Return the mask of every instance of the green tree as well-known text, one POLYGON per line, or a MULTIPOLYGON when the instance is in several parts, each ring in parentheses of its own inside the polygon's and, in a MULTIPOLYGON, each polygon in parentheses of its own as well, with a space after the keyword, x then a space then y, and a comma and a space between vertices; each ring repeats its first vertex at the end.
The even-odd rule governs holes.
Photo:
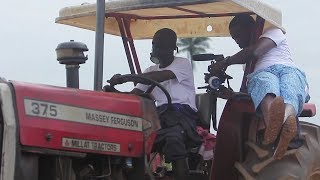
MULTIPOLYGON (((206 53, 206 50, 210 48, 210 43, 211 39, 207 37, 197 37, 193 38, 182 38, 178 39, 177 45, 178 47, 179 53, 187 53, 187 58, 191 60, 192 60, 192 55, 204 53, 206 53)), ((195 65, 193 61, 191 61, 192 63, 193 68, 195 68, 195 65)))

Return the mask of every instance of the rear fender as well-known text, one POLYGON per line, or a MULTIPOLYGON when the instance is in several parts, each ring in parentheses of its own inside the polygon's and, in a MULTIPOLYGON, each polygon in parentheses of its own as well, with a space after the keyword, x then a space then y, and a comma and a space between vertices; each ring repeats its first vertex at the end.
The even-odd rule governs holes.
POLYGON ((237 171, 234 166, 234 163, 242 159, 243 151, 243 145, 248 137, 249 127, 251 117, 255 114, 255 109, 250 97, 245 94, 238 94, 228 100, 222 113, 218 128, 214 156, 214 160, 212 168, 212 176, 211 180, 217 180, 224 179, 233 180, 237 180, 237 171))

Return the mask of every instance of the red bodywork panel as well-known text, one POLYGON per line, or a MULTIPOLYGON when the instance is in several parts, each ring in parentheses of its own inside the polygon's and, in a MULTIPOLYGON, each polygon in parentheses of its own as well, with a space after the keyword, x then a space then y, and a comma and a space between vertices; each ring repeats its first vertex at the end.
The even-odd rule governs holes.
POLYGON ((59 87, 44 85, 16 82, 12 82, 15 92, 17 110, 20 128, 20 140, 22 145, 60 150, 67 150, 81 152, 87 152, 135 157, 142 156, 144 152, 144 146, 143 141, 144 135, 142 129, 143 108, 141 98, 137 96, 125 94, 100 92, 59 87), (121 123, 128 124, 129 129, 117 128, 121 123), (113 127, 109 127, 98 124, 104 122, 109 122, 113 127), (127 118, 132 120, 119 121, 118 116, 127 118), (138 122, 140 130, 132 130, 131 127, 137 127, 138 122), (82 117, 81 113, 87 114, 82 117), (83 118, 75 118, 79 116, 83 118))
POLYGON ((316 108, 315 104, 309 103, 305 103, 303 106, 303 110, 301 114, 300 113, 300 117, 312 117, 316 115, 316 108))
POLYGON ((250 122, 250 114, 255 114, 255 111, 253 103, 248 95, 240 94, 232 98, 228 99, 220 119, 217 135, 216 144, 214 154, 214 159, 212 169, 212 175, 211 180, 238 180, 238 172, 234 165, 236 161, 239 161, 242 155, 241 145, 244 137, 246 137, 244 132, 248 132, 248 126, 250 122))

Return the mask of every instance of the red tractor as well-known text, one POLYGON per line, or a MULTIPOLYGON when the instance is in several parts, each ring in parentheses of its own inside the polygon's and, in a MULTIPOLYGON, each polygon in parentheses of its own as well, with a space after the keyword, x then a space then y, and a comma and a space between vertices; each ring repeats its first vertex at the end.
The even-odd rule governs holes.
MULTIPOLYGON (((109 180, 144 179, 155 179, 150 165, 152 160, 151 152, 153 143, 160 125, 154 102, 147 97, 116 92, 112 87, 104 88, 110 92, 102 92, 103 61, 104 33, 121 36, 127 57, 131 75, 127 76, 127 81, 143 83, 147 81, 163 90, 170 104, 170 96, 161 85, 151 80, 139 78, 133 74, 141 73, 139 62, 133 39, 150 39, 157 30, 164 27, 173 29, 179 37, 214 37, 229 36, 228 25, 233 16, 240 13, 251 14, 257 21, 257 30, 253 37, 258 37, 264 29, 273 26, 281 27, 281 12, 256 0, 241 1, 237 0, 220 1, 212 0, 186 0, 182 1, 172 0, 117 0, 106 2, 98 0, 96 4, 87 4, 61 9, 56 22, 96 31, 95 70, 94 91, 78 89, 78 67, 87 59, 82 52, 88 50, 84 44, 74 42, 62 43, 57 47, 58 62, 67 66, 67 87, 60 87, 2 80, 0 82, 0 125, 2 162, 0 179, 5 180, 82 180, 105 179, 109 180)), ((213 159, 205 161, 195 152, 191 152, 190 159, 197 163, 190 170, 190 174, 193 178, 214 180, 261 179, 306 179, 315 180, 320 179, 320 126, 301 121, 301 136, 297 147, 287 151, 285 157, 280 160, 273 159, 271 152, 259 148, 254 140, 256 130, 252 124, 256 116, 250 97, 244 93, 238 93, 227 101, 218 125, 213 159)), ((208 87, 208 92, 196 96, 202 126, 207 129, 216 119, 216 90, 208 87)), ((315 115, 315 106, 307 103, 301 116, 310 117, 315 115)), ((202 59, 213 60, 222 56, 202 55, 202 59)), ((221 83, 230 77, 223 75, 221 83)))

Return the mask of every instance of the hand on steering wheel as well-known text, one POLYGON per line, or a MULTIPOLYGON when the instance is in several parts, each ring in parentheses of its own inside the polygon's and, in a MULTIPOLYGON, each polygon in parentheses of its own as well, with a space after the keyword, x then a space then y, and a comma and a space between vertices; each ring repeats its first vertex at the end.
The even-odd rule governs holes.
POLYGON ((113 75, 113 77, 109 80, 106 81, 110 84, 110 86, 118 85, 116 84, 121 84, 125 82, 123 76, 120 74, 117 74, 113 75))
POLYGON ((151 79, 143 77, 138 75, 132 74, 123 75, 119 74, 115 74, 111 79, 106 82, 110 82, 110 86, 104 86, 109 88, 107 89, 113 89, 118 92, 121 92, 114 88, 115 85, 124 83, 129 82, 141 83, 142 84, 150 85, 150 87, 143 93, 151 93, 151 91, 155 88, 153 87, 158 87, 165 95, 167 99, 168 105, 171 105, 172 103, 171 97, 167 90, 159 83, 151 79))

